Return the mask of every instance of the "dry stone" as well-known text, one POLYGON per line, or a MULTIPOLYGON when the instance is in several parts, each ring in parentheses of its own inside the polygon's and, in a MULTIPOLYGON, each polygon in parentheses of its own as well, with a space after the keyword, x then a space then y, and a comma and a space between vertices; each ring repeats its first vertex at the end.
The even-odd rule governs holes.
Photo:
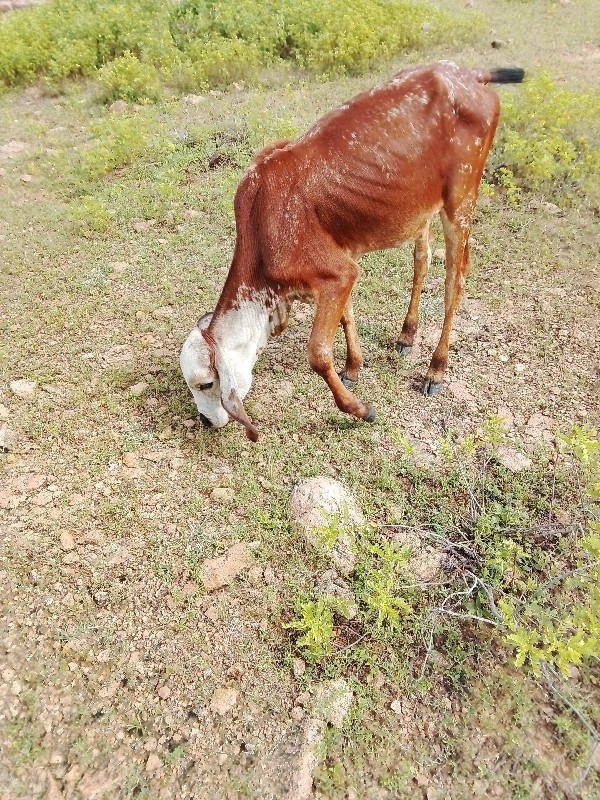
POLYGON ((440 575, 446 556, 445 548, 435 546, 423 537, 416 530, 399 528, 394 530, 393 539, 402 547, 411 547, 411 556, 407 565, 408 570, 414 581, 426 583, 430 582, 440 575))
POLYGON ((342 678, 326 681, 318 687, 315 693, 313 713, 315 717, 339 729, 341 729, 351 707, 353 700, 353 693, 346 681, 342 678))
POLYGON ((316 477, 303 480, 293 490, 290 502, 292 527, 305 538, 310 545, 317 546, 322 539, 327 537, 327 530, 333 519, 341 531, 332 547, 331 559, 336 568, 344 575, 351 575, 355 566, 355 558, 352 548, 351 533, 365 524, 364 517, 350 491, 339 481, 326 477, 316 477))
POLYGON ((37 381, 22 379, 11 381, 10 386, 11 391, 18 397, 22 399, 26 399, 32 397, 36 390, 37 386, 37 381))
POLYGON ((4 424, 0 426, 0 451, 7 451, 12 450, 16 447, 17 441, 17 435, 15 431, 6 425, 4 424))
POLYGON ((210 710, 218 715, 223 716, 233 709, 237 703, 238 699, 238 690, 232 687, 224 687, 215 689, 210 702, 210 710))
POLYGON ((207 592, 213 591, 229 584, 245 569, 252 565, 252 559, 251 550, 245 542, 237 542, 230 547, 225 555, 205 560, 202 566, 201 575, 204 587, 207 592))

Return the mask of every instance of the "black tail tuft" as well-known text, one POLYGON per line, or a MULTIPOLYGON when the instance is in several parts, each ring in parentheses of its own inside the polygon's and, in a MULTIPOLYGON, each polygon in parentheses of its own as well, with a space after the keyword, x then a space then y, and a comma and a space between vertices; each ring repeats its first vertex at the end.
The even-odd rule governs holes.
POLYGON ((499 68, 490 70, 490 76, 491 74, 490 82, 495 83, 519 83, 523 81, 524 75, 524 71, 522 68, 512 67, 506 67, 504 68, 499 68))

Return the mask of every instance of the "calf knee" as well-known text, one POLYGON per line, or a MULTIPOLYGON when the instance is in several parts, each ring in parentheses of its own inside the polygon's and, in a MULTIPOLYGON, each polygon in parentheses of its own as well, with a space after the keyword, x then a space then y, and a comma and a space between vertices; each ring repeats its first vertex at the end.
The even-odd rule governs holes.
POLYGON ((314 371, 321 375, 328 371, 332 366, 332 352, 330 347, 322 343, 317 343, 309 345, 309 364, 314 371))

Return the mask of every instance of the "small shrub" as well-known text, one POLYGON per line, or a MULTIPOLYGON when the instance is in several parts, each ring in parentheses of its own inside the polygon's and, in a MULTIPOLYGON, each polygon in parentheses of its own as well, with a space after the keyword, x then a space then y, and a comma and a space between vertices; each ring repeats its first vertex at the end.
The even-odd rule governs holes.
POLYGON ((98 71, 97 80, 99 84, 101 98, 108 102, 119 99, 131 101, 139 101, 156 99, 160 91, 157 69, 150 64, 140 62, 139 58, 127 52, 104 66, 98 71))
POLYGON ((494 146, 488 160, 486 175, 488 179, 505 188, 508 203, 517 203, 522 192, 538 191, 560 197, 566 202, 575 195, 600 199, 598 188, 600 181, 600 153, 597 144, 600 134, 600 97, 591 93, 577 92, 557 87, 548 75, 542 73, 517 88, 514 92, 503 94, 501 115, 494 146))
POLYGON ((465 23, 424 3, 401 0, 335 0, 327 4, 313 0, 238 0, 182 0, 175 4, 163 4, 145 0, 115 0, 99 3, 95 0, 48 0, 43 5, 0 19, 0 86, 27 84, 42 76, 48 86, 60 86, 67 77, 96 75, 97 70, 105 98, 149 99, 156 96, 158 78, 183 90, 220 86, 242 79, 253 79, 259 67, 285 61, 317 72, 357 74, 390 59, 394 54, 434 42, 473 39, 481 28, 476 17, 465 23))

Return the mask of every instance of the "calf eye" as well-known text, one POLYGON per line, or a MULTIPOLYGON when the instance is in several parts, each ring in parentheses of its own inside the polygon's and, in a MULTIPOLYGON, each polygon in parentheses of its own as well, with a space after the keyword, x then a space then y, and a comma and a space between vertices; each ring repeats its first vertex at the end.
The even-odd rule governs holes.
POLYGON ((200 392, 201 391, 202 391, 212 388, 213 384, 213 382, 207 382, 209 383, 204 383, 199 385, 200 392))

